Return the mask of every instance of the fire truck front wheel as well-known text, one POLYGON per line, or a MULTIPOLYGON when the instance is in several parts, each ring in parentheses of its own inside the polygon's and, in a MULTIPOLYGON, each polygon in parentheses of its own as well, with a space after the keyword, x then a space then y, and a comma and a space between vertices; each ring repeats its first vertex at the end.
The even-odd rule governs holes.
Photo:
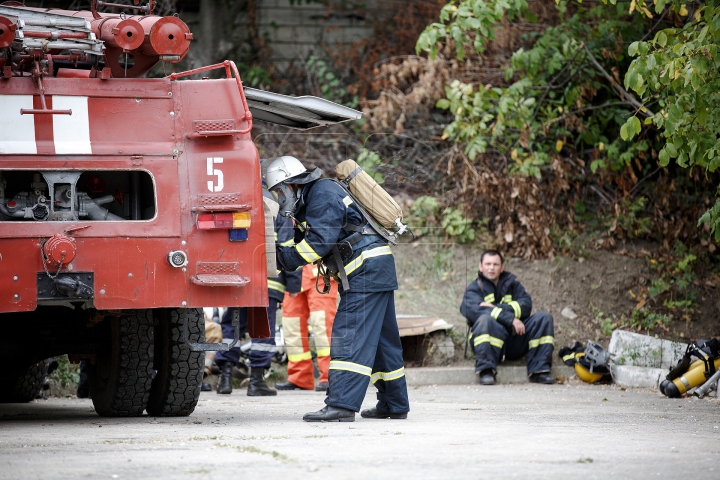
POLYGON ((192 343, 205 342, 203 309, 164 308, 155 310, 154 314, 158 317, 155 333, 155 367, 158 373, 153 381, 147 409, 148 414, 154 416, 188 416, 193 412, 199 399, 204 365, 204 352, 193 352, 184 340, 184 327, 187 323, 188 339, 192 343))
POLYGON ((95 363, 89 366, 88 375, 91 397, 96 411, 100 416, 115 417, 141 416, 147 406, 153 375, 153 360, 154 350, 152 310, 128 310, 116 315, 108 316, 97 328, 104 329, 102 337, 106 339, 107 344, 97 355, 95 363))
POLYGON ((30 366, 24 369, 19 375, 15 375, 9 378, 0 378, 0 403, 26 403, 31 401, 37 397, 41 389, 47 373, 47 361, 41 361, 30 366))

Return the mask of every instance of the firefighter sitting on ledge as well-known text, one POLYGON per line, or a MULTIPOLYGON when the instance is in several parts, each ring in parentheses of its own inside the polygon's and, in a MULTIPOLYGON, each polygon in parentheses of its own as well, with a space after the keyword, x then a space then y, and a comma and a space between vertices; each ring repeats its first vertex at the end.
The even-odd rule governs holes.
POLYGON ((527 368, 530 383, 553 384, 555 380, 550 374, 554 341, 553 317, 548 312, 537 312, 531 316, 532 304, 531 298, 514 274, 504 271, 504 261, 500 251, 488 250, 481 255, 478 278, 469 285, 464 294, 460 310, 467 320, 472 332, 470 337, 476 357, 476 374, 481 385, 494 385, 497 372, 497 365, 503 354, 509 360, 517 360, 526 354, 527 368))

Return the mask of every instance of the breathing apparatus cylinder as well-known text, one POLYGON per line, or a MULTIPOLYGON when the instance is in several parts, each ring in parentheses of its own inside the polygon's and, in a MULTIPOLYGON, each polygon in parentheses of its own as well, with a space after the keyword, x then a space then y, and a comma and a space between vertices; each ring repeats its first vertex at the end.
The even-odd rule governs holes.
MULTIPOLYGON (((693 388, 701 385, 707 380, 705 364, 703 360, 699 359, 690 364, 686 372, 680 376, 672 380, 666 379, 662 381, 659 388, 662 393, 671 398, 677 398, 683 395, 693 388)), ((715 362, 714 363, 716 371, 720 366, 720 358, 707 360, 715 362)))
POLYGON ((402 209, 392 197, 368 174, 353 160, 349 159, 338 164, 335 169, 337 177, 367 210, 384 228, 403 228, 402 220, 403 216, 402 209))

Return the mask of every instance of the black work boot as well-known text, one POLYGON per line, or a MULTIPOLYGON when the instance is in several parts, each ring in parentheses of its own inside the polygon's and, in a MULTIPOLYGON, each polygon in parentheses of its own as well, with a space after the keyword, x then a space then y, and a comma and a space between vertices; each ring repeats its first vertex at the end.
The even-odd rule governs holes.
POLYGON ((361 417, 365 418, 378 419, 407 419, 407 413, 399 413, 379 410, 375 407, 370 409, 366 409, 361 412, 361 417))
POLYGON ((495 376, 492 369, 485 369, 480 372, 478 376, 478 382, 482 385, 495 385, 495 376))
POLYGON ((303 420, 307 422, 355 422, 355 412, 351 410, 339 407, 327 406, 320 410, 308 413, 303 416, 303 420))
POLYGON ((249 384, 248 383, 247 394, 249 396, 273 396, 277 395, 277 391, 269 387, 265 382, 263 378, 264 369, 256 367, 255 368, 251 368, 249 384))
POLYGON ((231 362, 225 362, 220 368, 220 372, 217 385, 216 392, 219 394, 232 394, 232 368, 233 366, 231 362))
POLYGON ((533 383, 546 384, 551 384, 555 383, 555 378, 547 372, 539 372, 530 374, 529 381, 533 383))
POLYGON ((287 381, 285 382, 276 383, 275 387, 279 390, 307 390, 289 381, 287 381))

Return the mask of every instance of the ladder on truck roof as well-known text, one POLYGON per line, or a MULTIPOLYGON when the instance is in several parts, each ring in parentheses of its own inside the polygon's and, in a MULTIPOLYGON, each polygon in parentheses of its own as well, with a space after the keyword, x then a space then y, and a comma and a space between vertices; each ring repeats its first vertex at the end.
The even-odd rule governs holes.
POLYGON ((36 11, 0 5, 0 16, 5 17, 15 25, 13 49, 17 51, 47 50, 69 50, 82 51, 102 56, 104 48, 103 41, 99 40, 92 31, 90 22, 83 18, 60 14, 36 11))

